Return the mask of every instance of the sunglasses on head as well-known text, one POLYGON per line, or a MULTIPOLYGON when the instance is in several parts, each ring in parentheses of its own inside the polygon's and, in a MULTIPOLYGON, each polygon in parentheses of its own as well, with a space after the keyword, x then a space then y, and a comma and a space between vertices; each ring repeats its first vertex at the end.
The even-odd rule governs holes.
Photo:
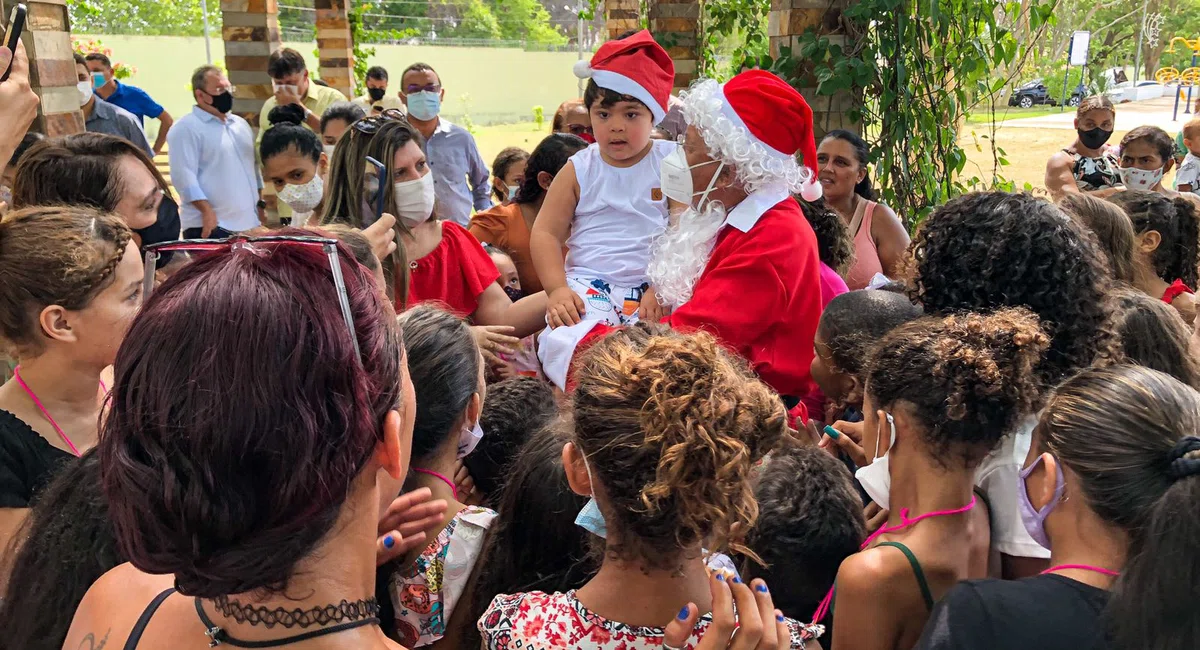
POLYGON ((405 114, 401 111, 393 108, 385 110, 380 114, 362 118, 358 120, 352 125, 355 130, 363 134, 372 135, 378 131, 387 122, 406 120, 405 114))
POLYGON ((143 287, 144 299, 149 297, 154 287, 156 263, 160 255, 165 252, 185 252, 215 254, 226 254, 244 252, 268 256, 276 246, 306 246, 319 247, 326 253, 343 318, 348 329, 358 363, 362 363, 361 356, 337 247, 338 240, 324 237, 292 236, 287 235, 251 237, 237 235, 223 240, 185 240, 146 245, 145 250, 143 287))

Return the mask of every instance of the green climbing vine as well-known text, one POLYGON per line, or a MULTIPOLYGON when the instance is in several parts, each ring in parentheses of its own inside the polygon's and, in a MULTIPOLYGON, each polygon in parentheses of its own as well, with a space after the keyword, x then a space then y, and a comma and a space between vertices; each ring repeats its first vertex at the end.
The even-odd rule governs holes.
POLYGON ((766 51, 766 21, 770 0, 711 0, 705 4, 705 66, 716 66, 716 50, 729 35, 738 34, 745 45, 733 54, 733 72, 748 66, 768 68, 804 91, 818 112, 826 106, 840 107, 860 128, 872 147, 872 171, 883 199, 914 227, 936 206, 964 192, 982 188, 1018 189, 1000 173, 1007 163, 1004 150, 995 145, 995 104, 1051 21, 1055 0, 852 0, 840 16, 832 4, 819 22, 820 31, 812 30, 800 36, 796 49, 783 48, 774 59, 766 51), (982 111, 992 112, 993 118, 979 132, 961 133, 967 115, 982 111), (991 154, 991 169, 969 169, 965 145, 991 154))
POLYGON ((700 63, 702 76, 723 79, 744 68, 760 67, 769 52, 769 43, 767 35, 767 21, 771 0, 709 0, 702 4, 701 27, 701 52, 700 63), (719 52, 727 52, 728 62, 719 61, 719 52))

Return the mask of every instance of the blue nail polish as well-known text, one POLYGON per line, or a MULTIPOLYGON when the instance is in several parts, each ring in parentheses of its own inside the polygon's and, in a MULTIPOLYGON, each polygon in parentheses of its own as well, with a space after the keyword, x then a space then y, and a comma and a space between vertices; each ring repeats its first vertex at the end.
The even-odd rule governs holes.
POLYGON ((781 614, 776 614, 776 618, 778 622, 783 622, 785 621, 785 617, 781 614))
POLYGON ((689 611, 689 606, 684 606, 680 611, 677 617, 680 620, 684 620, 688 617, 689 611))
POLYGON ((741 584, 743 582, 742 581, 739 576, 735 575, 732 580, 733 583, 737 584, 741 584))
POLYGON ((385 536, 383 544, 384 544, 385 548, 390 549, 395 546, 395 539, 390 535, 385 536))
POLYGON ((841 434, 840 432, 829 425, 825 425, 823 432, 827 435, 832 439, 837 439, 841 434))
POLYGON ((761 584, 756 587, 757 591, 761 593, 767 593, 768 589, 766 585, 765 584, 761 584))
POLYGON ((725 577, 723 573, 718 573, 717 577, 718 581, 722 581, 723 582, 725 581, 725 577))

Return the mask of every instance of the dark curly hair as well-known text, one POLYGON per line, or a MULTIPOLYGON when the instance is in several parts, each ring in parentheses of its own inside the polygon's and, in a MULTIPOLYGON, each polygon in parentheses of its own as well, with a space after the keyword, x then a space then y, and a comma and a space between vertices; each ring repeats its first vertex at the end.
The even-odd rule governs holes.
POLYGON ((1106 297, 1111 282, 1100 256, 1079 225, 1048 201, 1025 194, 985 192, 969 194, 952 200, 934 211, 918 232, 910 248, 913 267, 908 296, 921 304, 927 314, 942 314, 960 311, 989 311, 1005 307, 1025 307, 1036 314, 1052 343, 1037 371, 1046 389, 1099 360, 1118 358, 1117 339, 1108 325, 1111 308, 1106 297))
POLYGON ((1011 431, 1022 414, 1032 411, 1041 389, 1035 371, 1051 341, 1039 326, 1036 316, 1024 309, 1002 309, 990 314, 964 313, 941 317, 928 317, 898 327, 881 340, 867 368, 866 393, 877 408, 893 409, 903 402, 923 427, 922 436, 940 464, 962 463, 968 467, 975 466, 1011 431))
POLYGON ((820 318, 818 329, 819 337, 829 349, 836 369, 851 375, 861 376, 862 371, 870 355, 870 349, 885 335, 900 325, 921 317, 922 311, 903 294, 879 290, 856 290, 837 296, 827 305, 820 318))
POLYGON ((54 479, 41 494, 13 543, 24 540, 18 549, 7 549, 7 568, 11 571, 4 596, 0 601, 0 629, 5 630, 2 647, 26 650, 57 650, 62 647, 71 623, 70 613, 75 611, 90 586, 104 574, 127 559, 119 550, 100 483, 100 463, 95 449, 61 467, 54 479))
POLYGON ((853 241, 846 223, 839 215, 828 207, 823 197, 811 202, 795 197, 816 236, 820 261, 831 268, 840 275, 844 275, 853 264, 855 251, 853 241))
POLYGON ((761 473, 755 492, 760 510, 760 517, 748 534, 746 543, 766 564, 761 568, 753 562, 743 562, 742 571, 744 581, 762 577, 770 585, 773 602, 787 617, 807 621, 833 584, 840 564, 847 557, 857 552, 866 535, 861 498, 855 488, 848 468, 835 457, 816 447, 795 445, 772 452, 761 473))
POLYGON ((480 424, 484 434, 474 451, 463 459, 477 488, 484 494, 489 507, 495 508, 500 496, 500 491, 509 474, 509 468, 522 445, 536 432, 548 424, 558 414, 558 405, 550 385, 545 381, 530 377, 517 377, 489 385, 480 418, 480 424))
POLYGON ((1120 337, 1123 352, 1127 361, 1163 372, 1200 391, 1200 365, 1189 351, 1191 332, 1175 309, 1162 301, 1137 290, 1122 288, 1115 293, 1114 328, 1120 337))
POLYGON ((592 346, 579 362, 573 396, 574 441, 588 460, 608 530, 619 529, 619 544, 609 543, 605 551, 609 557, 641 561, 647 568, 678 569, 683 559, 680 552, 704 544, 709 551, 748 551, 730 537, 735 527, 745 530, 754 524, 758 509, 749 480, 752 465, 787 435, 786 414, 781 399, 752 375, 746 364, 726 351, 712 336, 702 332, 682 334, 658 324, 641 323, 615 332, 592 346))
POLYGON ((1191 201, 1182 197, 1171 199, 1157 192, 1142 190, 1129 190, 1112 195, 1109 200, 1124 210, 1132 222, 1134 231, 1139 235, 1153 230, 1160 234, 1160 243, 1151 256, 1156 275, 1168 283, 1180 280, 1195 292, 1197 288, 1198 263, 1200 265, 1200 228, 1195 207, 1191 201))

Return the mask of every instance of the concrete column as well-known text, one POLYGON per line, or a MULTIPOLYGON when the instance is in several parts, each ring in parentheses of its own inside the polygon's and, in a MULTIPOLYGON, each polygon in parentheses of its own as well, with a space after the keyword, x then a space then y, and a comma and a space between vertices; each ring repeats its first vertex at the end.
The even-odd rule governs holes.
POLYGON ((315 0, 317 36, 319 55, 320 78, 334 88, 340 91, 349 99, 357 96, 357 81, 353 76, 354 65, 353 44, 347 10, 349 0, 315 0))
MULTIPOLYGON (((794 55, 799 49, 799 36, 811 31, 824 36, 844 49, 853 44, 848 41, 842 14, 851 0, 772 0, 768 21, 768 31, 771 57, 778 57, 782 47, 789 47, 794 55)), ((844 91, 831 96, 819 96, 816 92, 817 82, 811 74, 811 67, 801 66, 796 72, 800 91, 814 111, 814 134, 818 141, 830 130, 845 129, 861 134, 861 125, 849 119, 848 112, 855 107, 859 100, 849 92, 844 91)))
MULTIPOLYGON (((31 128, 50 137, 56 137, 85 131, 85 121, 79 106, 79 95, 76 86, 78 80, 74 60, 69 21, 65 0, 21 0, 27 5, 27 16, 22 38, 30 63, 30 80, 33 91, 40 97, 38 115, 31 128)), ((3 16, 0 20, 7 26, 8 17, 19 0, 2 0, 3 16)))
POLYGON ((667 50, 675 64, 675 74, 674 91, 685 89, 698 77, 700 56, 699 45, 700 33, 699 22, 701 6, 697 0, 651 0, 648 8, 649 18, 649 28, 658 42, 667 50))
POLYGON ((237 88, 232 112, 244 118, 257 130, 260 112, 265 101, 273 95, 271 79, 267 72, 267 64, 270 54, 281 47, 276 0, 221 0, 223 23, 222 37, 224 42, 225 64, 228 78, 237 88))

